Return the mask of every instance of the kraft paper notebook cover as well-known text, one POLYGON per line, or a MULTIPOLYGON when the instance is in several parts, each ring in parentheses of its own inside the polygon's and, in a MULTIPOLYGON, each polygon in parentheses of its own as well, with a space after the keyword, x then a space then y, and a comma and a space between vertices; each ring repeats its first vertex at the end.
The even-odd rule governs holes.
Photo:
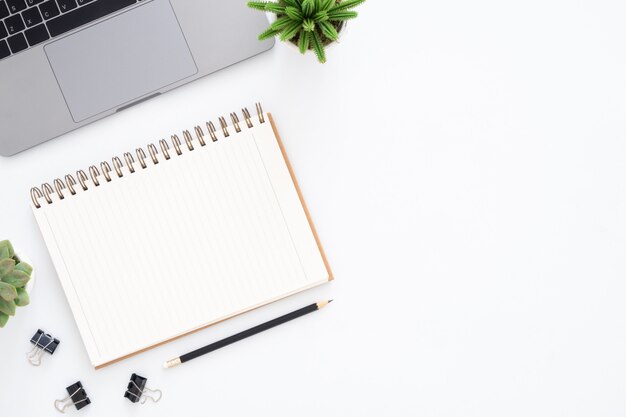
POLYGON ((332 274, 271 116, 257 105, 257 114, 253 116, 244 108, 241 117, 232 112, 230 124, 220 116, 218 129, 212 122, 146 147, 31 189, 32 208, 58 274, 92 364, 99 368, 247 311, 332 280, 332 274))

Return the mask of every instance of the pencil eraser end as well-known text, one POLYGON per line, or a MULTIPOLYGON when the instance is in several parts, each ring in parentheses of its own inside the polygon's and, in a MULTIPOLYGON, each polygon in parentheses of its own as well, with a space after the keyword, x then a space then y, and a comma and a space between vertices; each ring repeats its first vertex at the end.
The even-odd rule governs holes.
POLYGON ((181 362, 180 358, 176 358, 168 361, 163 364, 164 368, 166 368, 166 369, 174 367, 181 364, 181 362))

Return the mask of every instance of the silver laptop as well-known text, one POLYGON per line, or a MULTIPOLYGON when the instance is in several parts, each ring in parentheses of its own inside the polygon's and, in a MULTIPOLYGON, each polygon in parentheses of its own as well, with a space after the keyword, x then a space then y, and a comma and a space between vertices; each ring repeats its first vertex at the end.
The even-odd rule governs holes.
POLYGON ((245 0, 0 0, 0 155, 8 156, 146 100, 232 64, 267 50, 273 46, 273 40, 261 42, 256 38, 268 25, 263 13, 248 9, 245 0))

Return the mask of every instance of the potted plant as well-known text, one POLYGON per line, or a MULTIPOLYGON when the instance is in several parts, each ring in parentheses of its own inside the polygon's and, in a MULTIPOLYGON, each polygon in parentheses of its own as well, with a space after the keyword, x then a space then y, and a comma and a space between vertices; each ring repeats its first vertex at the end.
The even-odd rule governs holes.
POLYGON ((6 325, 10 317, 15 315, 16 311, 16 307, 22 307, 29 304, 29 294, 30 288, 26 288, 29 282, 32 284, 31 278, 33 274, 33 268, 17 256, 11 244, 8 240, 0 241, 0 328, 6 325))
POLYGON ((341 32, 345 29, 346 21, 358 17, 357 12, 350 10, 364 2, 366 0, 281 0, 277 2, 267 1, 249 1, 248 6, 255 9, 275 14, 277 19, 271 23, 268 29, 258 36, 261 41, 278 35, 281 41, 288 41, 297 46, 301 53, 305 54, 308 50, 313 50, 320 64, 326 62, 325 48, 329 45, 338 41, 341 32))

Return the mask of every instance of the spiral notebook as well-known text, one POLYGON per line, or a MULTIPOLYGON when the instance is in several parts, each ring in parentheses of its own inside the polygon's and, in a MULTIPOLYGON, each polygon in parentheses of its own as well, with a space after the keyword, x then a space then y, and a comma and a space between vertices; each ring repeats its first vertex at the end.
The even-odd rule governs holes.
POLYGON ((128 153, 31 189, 32 208, 56 269, 90 359, 96 369, 258 307, 332 280, 332 274, 272 118, 258 106, 254 116, 245 108, 240 115, 231 112, 229 123, 221 116, 216 124, 210 122, 128 153))

